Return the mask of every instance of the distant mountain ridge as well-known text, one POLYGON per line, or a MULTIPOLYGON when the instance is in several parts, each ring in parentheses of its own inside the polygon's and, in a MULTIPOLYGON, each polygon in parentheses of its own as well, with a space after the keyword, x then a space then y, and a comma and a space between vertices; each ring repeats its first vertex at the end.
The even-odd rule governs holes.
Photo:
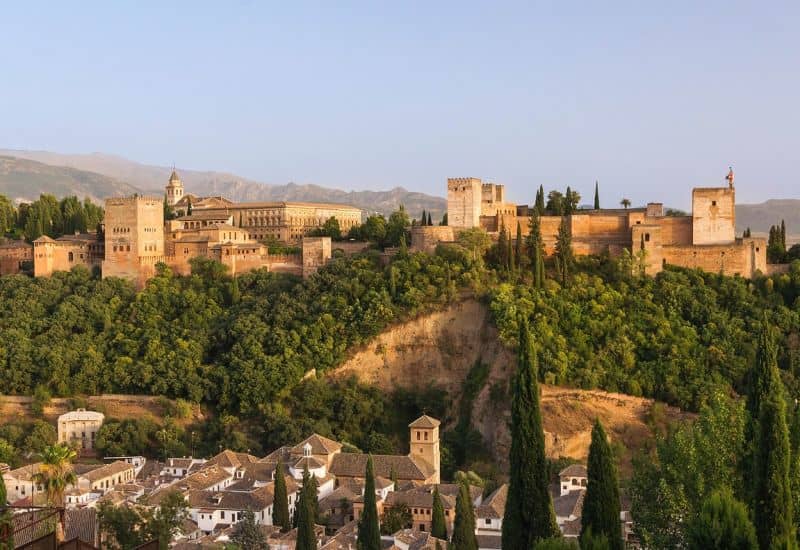
POLYGON ((762 203, 756 204, 741 204, 736 206, 736 218, 737 232, 740 233, 748 227, 754 232, 767 233, 771 225, 778 225, 784 219, 788 234, 800 234, 800 199, 771 199, 762 203))
MULTIPOLYGON (((99 201, 109 196, 137 193, 162 194, 172 168, 142 164, 117 156, 100 153, 80 154, 65 154, 42 151, 0 150, 0 156, 18 158, 15 169, 7 176, 0 172, 0 192, 14 199, 34 200, 40 193, 49 193, 59 196, 75 194, 81 197, 88 196, 99 201)), ((388 215, 402 204, 412 217, 418 217, 423 209, 430 212, 437 223, 446 209, 446 199, 396 187, 386 191, 347 191, 310 184, 289 183, 282 185, 266 184, 225 172, 201 171, 177 168, 188 194, 203 196, 223 196, 235 201, 299 201, 341 203, 359 207, 370 213, 376 212, 388 215)))

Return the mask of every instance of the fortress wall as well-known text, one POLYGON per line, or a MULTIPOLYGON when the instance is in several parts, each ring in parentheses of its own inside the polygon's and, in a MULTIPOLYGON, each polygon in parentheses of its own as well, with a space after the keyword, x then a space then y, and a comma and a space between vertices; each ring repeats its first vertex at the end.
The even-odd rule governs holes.
POLYGON ((25 243, 15 243, 11 245, 4 245, 0 246, 0 275, 16 274, 20 272, 20 266, 23 261, 33 261, 33 245, 25 243))
POLYGON ((752 277, 757 270, 764 272, 767 270, 766 259, 766 247, 763 239, 747 239, 724 245, 686 245, 664 246, 662 250, 663 259, 668 264, 692 268, 699 268, 709 272, 721 272, 726 275, 740 275, 748 278, 752 277))
POLYGON ((688 245, 692 244, 692 218, 688 216, 674 217, 659 217, 655 221, 661 228, 661 232, 662 244, 666 246, 677 245, 688 245))
POLYGON ((447 206, 448 218, 448 224, 453 227, 462 228, 478 227, 480 222, 482 190, 481 179, 473 178, 449 178, 447 182, 448 188, 447 206))
POLYGON ((453 228, 448 226, 416 226, 411 228, 411 250, 418 251, 433 252, 436 248, 439 242, 455 241, 453 228))

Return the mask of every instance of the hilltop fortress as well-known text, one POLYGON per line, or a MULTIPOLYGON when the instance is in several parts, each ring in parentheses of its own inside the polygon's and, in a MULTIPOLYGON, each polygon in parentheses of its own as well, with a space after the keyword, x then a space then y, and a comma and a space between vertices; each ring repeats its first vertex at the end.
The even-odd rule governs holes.
MULTIPOLYGON (((235 203, 221 197, 197 197, 186 194, 179 176, 173 170, 163 197, 139 196, 106 199, 103 232, 68 235, 53 239, 44 235, 33 242, 32 260, 34 276, 50 276, 53 272, 70 270, 77 265, 101 269, 103 277, 121 277, 133 281, 139 286, 155 274, 155 266, 161 262, 177 273, 187 275, 191 270, 190 259, 200 257, 214 259, 226 266, 231 275, 259 268, 308 276, 328 261, 332 255, 331 239, 327 237, 307 237, 309 231, 321 226, 334 215, 344 231, 361 222, 361 209, 335 204, 276 202, 270 203, 235 203), (270 254, 263 240, 272 239, 300 246, 301 254, 270 254), (173 209, 177 217, 165 220, 165 205, 173 209)), ((6 254, 10 258, 4 272, 17 272, 22 265, 17 256, 32 257, 23 250, 31 246, 22 243, 6 254)))
MULTIPOLYGON (((633 253, 645 250, 645 269, 648 274, 658 273, 668 264, 751 278, 758 271, 767 273, 766 242, 764 238, 737 238, 735 234, 735 192, 732 171, 728 177, 729 185, 725 187, 694 188, 692 192, 692 214, 680 216, 666 215, 662 203, 648 203, 644 208, 580 210, 563 217, 544 215, 540 217, 541 231, 546 254, 552 254, 561 222, 564 217, 571 232, 573 250, 578 255, 600 254, 607 251, 613 256, 620 255, 624 248, 633 253)), ((495 236, 503 226, 514 239, 518 223, 524 235, 528 235, 532 207, 507 202, 503 185, 482 182, 479 178, 450 178, 447 182, 447 203, 448 227, 415 227, 412 231, 412 247, 416 249, 431 249, 437 242, 452 241, 460 230, 480 228, 495 236)))

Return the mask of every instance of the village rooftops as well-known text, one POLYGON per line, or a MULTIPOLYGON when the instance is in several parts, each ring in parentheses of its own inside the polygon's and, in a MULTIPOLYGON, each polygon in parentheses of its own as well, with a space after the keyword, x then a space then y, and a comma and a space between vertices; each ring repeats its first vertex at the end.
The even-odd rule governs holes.
POLYGON ((20 481, 31 481, 34 475, 40 471, 42 463, 38 461, 38 463, 29 464, 16 469, 4 472, 3 475, 8 476, 20 481))
POLYGON ((563 469, 559 472, 559 476, 562 480, 574 478, 588 478, 588 473, 587 468, 581 464, 573 464, 563 469))
POLYGON ((579 517, 581 516, 585 492, 584 490, 574 490, 562 496, 554 496, 553 501, 553 505, 556 516, 566 518, 579 517))
POLYGON ((255 463, 259 461, 258 457, 245 453, 239 453, 229 450, 225 450, 206 461, 204 466, 212 466, 216 465, 222 468, 239 468, 246 464, 255 463))
POLYGON ((341 451, 342 445, 337 442, 315 433, 290 449, 293 454, 303 455, 305 444, 311 445, 311 455, 329 455, 341 451))
POLYGON ((508 484, 503 484, 490 495, 475 511, 475 516, 484 519, 500 519, 504 518, 507 497, 508 493, 508 484))
MULTIPOLYGON (((372 455, 375 476, 391 478, 393 469, 398 479, 424 481, 433 475, 434 471, 432 466, 422 459, 396 455, 372 455)), ((333 458, 329 471, 336 476, 364 478, 367 460, 369 455, 352 453, 337 453, 333 458)))
POLYGON ((117 461, 91 470, 81 475, 91 483, 95 481, 119 474, 126 471, 133 471, 134 469, 132 465, 123 461, 117 461))

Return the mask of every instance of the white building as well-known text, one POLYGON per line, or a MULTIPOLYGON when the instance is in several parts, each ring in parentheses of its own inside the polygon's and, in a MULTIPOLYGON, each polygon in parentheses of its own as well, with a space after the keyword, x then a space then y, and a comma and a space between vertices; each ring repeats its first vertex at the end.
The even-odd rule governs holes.
POLYGON ((58 442, 64 444, 71 445, 75 445, 82 450, 93 450, 96 435, 103 423, 104 419, 104 414, 96 411, 87 411, 84 409, 80 408, 76 410, 68 412, 59 416, 57 424, 58 442))

